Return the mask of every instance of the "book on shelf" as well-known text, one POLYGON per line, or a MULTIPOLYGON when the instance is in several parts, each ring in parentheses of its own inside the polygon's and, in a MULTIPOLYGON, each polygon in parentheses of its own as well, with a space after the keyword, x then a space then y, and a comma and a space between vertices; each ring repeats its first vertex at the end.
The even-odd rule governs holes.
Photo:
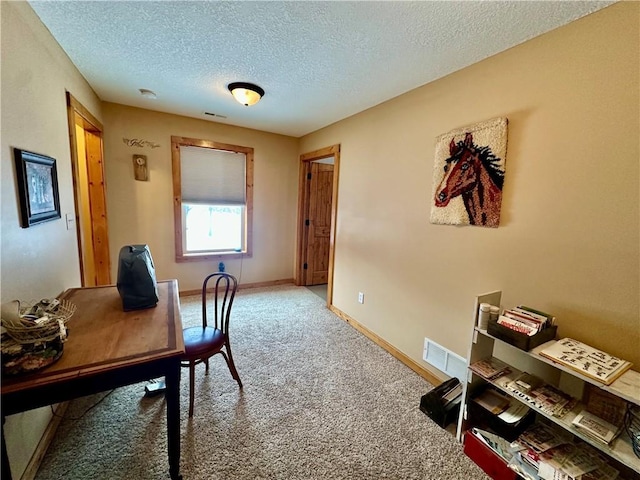
POLYGON ((605 444, 610 444, 620 432, 621 428, 610 423, 592 414, 585 409, 580 412, 574 419, 572 423, 575 427, 589 437, 605 444))
POLYGON ((571 398, 566 404, 556 410, 551 414, 555 417, 559 418, 563 418, 570 412, 574 409, 579 402, 578 398, 571 398))
POLYGON ((553 325, 555 322, 555 317, 552 315, 542 311, 523 305, 520 305, 514 309, 520 311, 543 321, 549 326, 553 325))
POLYGON ((514 424, 518 422, 524 418, 531 409, 522 403, 517 401, 513 401, 507 409, 497 415, 503 422, 510 424, 514 424))
MULTIPOLYGON (((512 451, 517 451, 518 462, 533 468, 537 474, 532 478, 548 480, 615 480, 620 473, 608 463, 608 458, 591 446, 581 442, 574 444, 570 434, 554 425, 540 422, 529 427, 510 447, 512 451)), ((531 470, 525 469, 529 474, 531 470)))
POLYGON ((625 400, 594 385, 586 384, 585 389, 584 402, 587 411, 608 422, 614 425, 619 426, 623 424, 624 418, 628 404, 625 400))
POLYGON ((510 381, 504 385, 505 388, 514 393, 515 396, 533 404, 533 399, 529 394, 531 391, 544 384, 544 381, 540 378, 526 372, 521 372, 510 381))
POLYGON ((542 379, 526 372, 511 372, 495 380, 497 385, 513 393, 515 397, 527 403, 536 407, 545 413, 555 417, 562 418, 575 407, 579 400, 565 393, 553 386, 545 383, 542 379))
POLYGON ((502 314, 498 319, 498 323, 506 327, 529 336, 532 336, 544 329, 553 325, 555 320, 555 317, 535 309, 521 305, 510 309, 504 309, 502 314))
POLYGON ((518 437, 517 442, 525 448, 530 448, 539 454, 557 446, 570 442, 571 436, 565 431, 545 423, 538 422, 528 428, 518 437))
POLYGON ((530 448, 525 448, 518 451, 521 457, 522 461, 538 470, 540 457, 539 453, 534 450, 530 448))
POLYGON ((529 315, 524 312, 517 309, 504 309, 503 315, 507 317, 525 324, 538 331, 546 327, 546 320, 542 320, 535 317, 529 315))
POLYGON ((582 374, 585 376, 608 385, 614 381, 627 370, 631 367, 631 363, 596 349, 581 342, 568 338, 564 338, 556 342, 540 351, 540 355, 561 364, 582 374))
POLYGON ((491 357, 486 359, 482 359, 473 363, 469 367, 473 372, 484 378, 490 380, 502 376, 502 375, 510 372, 510 368, 507 364, 496 358, 491 357))
POLYGON ((540 330, 522 321, 508 316, 504 314, 500 315, 497 321, 498 324, 517 332, 529 336, 533 336, 540 330))
POLYGON ((580 476, 579 480, 613 480, 617 479, 619 475, 619 471, 607 463, 603 463, 596 469, 590 472, 588 472, 580 476))
POLYGON ((512 457, 513 453, 510 444, 507 440, 500 436, 491 432, 474 427, 471 429, 471 433, 479 439, 501 457, 507 461, 512 457))
POLYGON ((586 448, 582 445, 578 445, 571 443, 565 443, 547 450, 540 454, 539 468, 538 473, 543 478, 548 478, 549 473, 559 470, 571 478, 574 479, 593 471, 602 466, 597 456, 593 455, 591 449, 586 448))
POLYGON ((573 458, 560 460, 560 454, 557 460, 542 458, 538 463, 538 477, 545 480, 615 480, 619 476, 620 472, 611 466, 604 457, 582 445, 575 448, 567 447, 558 450, 561 455, 569 450, 573 452, 573 458), (568 475, 565 470, 569 470, 575 472, 590 470, 577 476, 568 475), (590 457, 587 462, 583 461, 586 454, 590 457))
POLYGON ((519 477, 525 480, 539 480, 538 469, 530 463, 522 451, 520 451, 515 453, 511 459, 508 464, 509 469, 517 473, 519 477))
POLYGON ((545 413, 561 418, 576 405, 578 400, 549 384, 542 384, 528 392, 531 403, 545 413))
POLYGON ((509 408, 511 401, 508 396, 492 388, 487 388, 478 395, 472 399, 476 403, 494 415, 500 414, 509 408))
POLYGON ((618 477, 620 472, 615 468, 609 464, 609 458, 601 452, 589 447, 583 446, 584 449, 589 448, 590 453, 595 461, 600 465, 595 469, 580 476, 578 480, 614 480, 618 477))

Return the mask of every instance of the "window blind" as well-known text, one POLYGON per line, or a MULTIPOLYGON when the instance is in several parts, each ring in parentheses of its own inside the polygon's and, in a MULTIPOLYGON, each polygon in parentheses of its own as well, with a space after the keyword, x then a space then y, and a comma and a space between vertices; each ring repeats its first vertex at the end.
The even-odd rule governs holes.
POLYGON ((226 205, 244 205, 246 201, 246 190, 245 186, 246 176, 246 154, 201 147, 180 146, 181 186, 182 203, 226 205))

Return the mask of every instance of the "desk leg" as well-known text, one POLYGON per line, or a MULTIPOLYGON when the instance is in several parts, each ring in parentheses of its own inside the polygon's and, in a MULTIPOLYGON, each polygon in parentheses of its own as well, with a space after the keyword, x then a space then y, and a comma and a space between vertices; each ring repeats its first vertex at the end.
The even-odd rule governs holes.
POLYGON ((170 476, 172 480, 181 480, 180 469, 180 406, 179 402, 180 370, 180 364, 177 360, 170 368, 165 377, 166 389, 165 395, 167 407, 167 422, 169 466, 170 476))
POLYGON ((3 415, 2 419, 2 423, 1 450, 2 448, 1 457, 2 464, 1 471, 1 475, 3 480, 12 480, 12 477, 9 462, 8 456, 6 448, 4 430, 5 417, 3 415))

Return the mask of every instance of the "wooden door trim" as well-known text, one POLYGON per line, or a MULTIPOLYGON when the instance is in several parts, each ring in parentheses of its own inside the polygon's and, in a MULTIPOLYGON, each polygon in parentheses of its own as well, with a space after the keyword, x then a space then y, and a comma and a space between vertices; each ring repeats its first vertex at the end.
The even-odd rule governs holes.
POLYGON ((85 286, 85 273, 84 258, 82 248, 82 239, 79 221, 79 206, 78 165, 77 141, 75 124, 76 126, 75 117, 77 111, 73 105, 74 99, 67 91, 67 109, 68 127, 70 142, 71 163, 72 171, 72 179, 74 194, 74 200, 76 228, 77 246, 81 281, 81 285, 85 286))
POLYGON ((332 306, 334 260, 337 211, 339 171, 340 159, 340 144, 336 144, 331 146, 305 153, 300 155, 299 176, 298 208, 297 231, 297 243, 296 266, 294 274, 294 280, 296 285, 303 285, 304 277, 304 268, 303 268, 306 246, 304 245, 305 233, 304 225, 306 210, 309 201, 308 186, 306 179, 307 175, 310 171, 310 164, 312 161, 319 160, 330 157, 334 158, 333 188, 332 196, 330 237, 327 294, 327 306, 332 306))
POLYGON ((102 133, 104 129, 100 121, 98 120, 81 104, 67 91, 67 102, 68 106, 72 108, 74 112, 80 116, 86 121, 87 125, 84 125, 85 130, 94 131, 102 133))
POLYGON ((300 155, 300 161, 305 162, 319 160, 330 157, 340 152, 340 144, 327 147, 317 150, 300 155))
MULTIPOLYGON (((76 128, 76 115, 82 119, 82 128, 87 131, 99 137, 100 141, 99 149, 100 167, 103 184, 102 189, 103 203, 106 207, 106 196, 104 190, 104 177, 103 126, 70 92, 66 92, 67 111, 70 146, 73 185, 77 244, 82 286, 85 285, 85 278, 80 219, 80 213, 78 175, 78 162, 76 128)), ((104 237, 101 250, 100 261, 94 263, 103 265, 104 272, 96 272, 96 278, 100 278, 107 284, 111 284, 110 261, 110 256, 108 244, 108 225, 105 210, 102 215, 104 216, 104 237)), ((91 248, 95 246, 92 241, 91 248)))

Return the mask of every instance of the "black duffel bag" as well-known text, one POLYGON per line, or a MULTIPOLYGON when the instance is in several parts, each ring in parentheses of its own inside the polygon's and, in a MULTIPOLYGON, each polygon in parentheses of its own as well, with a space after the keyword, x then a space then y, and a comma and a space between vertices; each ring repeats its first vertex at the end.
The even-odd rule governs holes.
POLYGON ((122 300, 124 311, 150 308, 156 306, 158 301, 158 295, 157 284, 153 262, 148 245, 129 245, 121 248, 119 254, 119 258, 117 288, 122 300))

